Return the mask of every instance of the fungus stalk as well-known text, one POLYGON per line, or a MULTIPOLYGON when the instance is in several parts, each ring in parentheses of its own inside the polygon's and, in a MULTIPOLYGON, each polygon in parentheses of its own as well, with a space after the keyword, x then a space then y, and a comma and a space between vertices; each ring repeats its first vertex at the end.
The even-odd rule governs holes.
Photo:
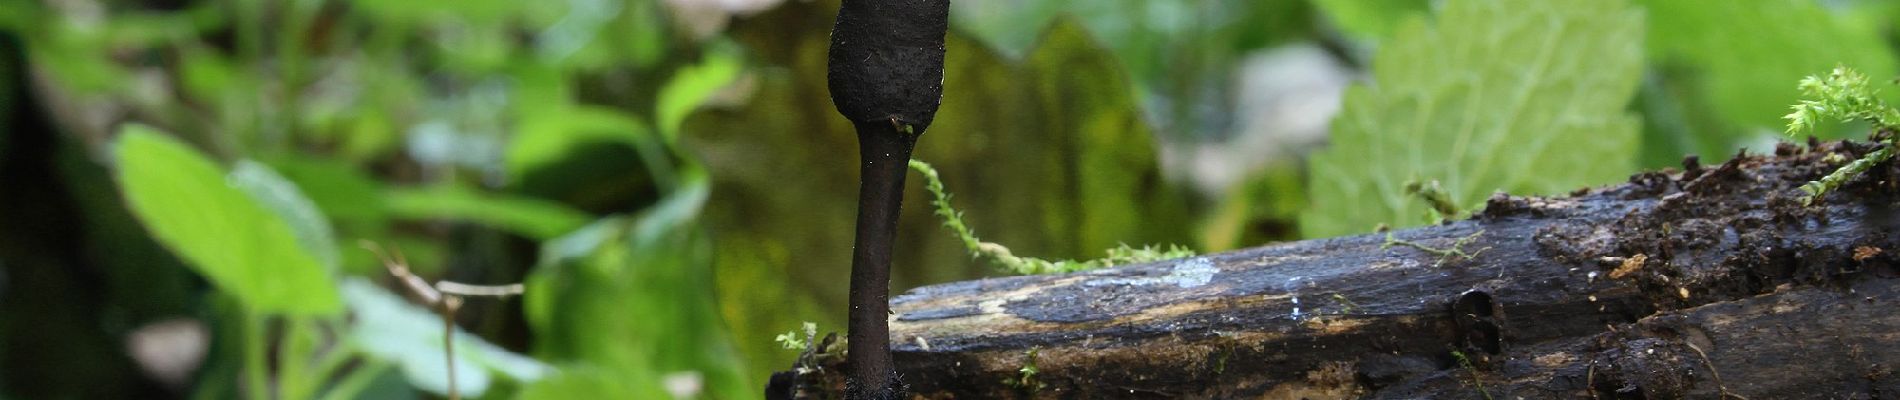
POLYGON ((828 58, 828 86, 837 111, 853 123, 858 135, 861 169, 859 203, 849 297, 847 380, 847 399, 895 399, 903 397, 904 388, 895 371, 889 350, 888 299, 891 256, 907 164, 916 140, 929 126, 941 100, 946 33, 948 22, 948 0, 916 0, 897 2, 878 0, 844 0, 833 28, 828 58))

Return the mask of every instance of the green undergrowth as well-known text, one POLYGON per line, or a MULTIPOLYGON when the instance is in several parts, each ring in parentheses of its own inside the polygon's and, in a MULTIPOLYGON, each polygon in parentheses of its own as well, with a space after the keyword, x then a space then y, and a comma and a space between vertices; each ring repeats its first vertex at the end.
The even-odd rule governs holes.
POLYGON ((1872 87, 1867 76, 1851 68, 1839 66, 1826 76, 1808 76, 1797 85, 1805 98, 1792 106, 1793 111, 1784 117, 1788 122, 1787 133, 1795 134, 1814 130, 1817 124, 1831 120, 1846 121, 1860 120, 1870 123, 1876 132, 1885 132, 1881 148, 1841 167, 1818 181, 1809 182, 1801 187, 1809 196, 1804 202, 1811 204, 1816 200, 1879 163, 1893 158, 1895 142, 1892 134, 1900 131, 1900 111, 1878 98, 1879 90, 1872 87))
POLYGON ((980 240, 965 222, 961 213, 950 206, 951 194, 947 192, 937 171, 927 163, 912 159, 908 165, 926 179, 926 187, 933 197, 934 213, 944 220, 943 225, 958 237, 973 257, 986 260, 1002 271, 1024 275, 1064 273, 1088 270, 1118 265, 1150 262, 1195 256, 1196 252, 1183 246, 1171 244, 1164 246, 1146 245, 1138 248, 1123 244, 1107 250, 1104 257, 1090 260, 1048 260, 1039 258, 1016 256, 1004 245, 980 240))

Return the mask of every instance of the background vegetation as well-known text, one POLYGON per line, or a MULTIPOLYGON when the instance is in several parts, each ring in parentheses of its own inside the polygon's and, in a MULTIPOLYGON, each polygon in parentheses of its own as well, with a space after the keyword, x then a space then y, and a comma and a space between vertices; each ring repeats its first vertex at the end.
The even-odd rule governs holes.
MULTIPOLYGON (((822 332, 842 329, 855 188, 855 138, 827 100, 822 56, 836 1, 578 0, 0 0, 0 309, 0 398, 396 398, 437 396, 447 391, 441 321, 411 300, 362 242, 399 250, 423 278, 482 284, 525 283, 524 297, 468 299, 454 336, 460 392, 486 398, 750 398, 795 356, 772 339, 811 320, 822 332)), ((1677 165, 1686 153, 1717 163, 1742 148, 1763 149, 1777 137, 1800 78, 1846 64, 1878 78, 1896 76, 1899 5, 1869 0, 1670 1, 1332 0, 956 0, 942 110, 917 155, 937 167, 971 228, 1023 256, 1091 259, 1118 245, 1177 243, 1208 252, 1279 241, 1370 232, 1376 225, 1414 226, 1459 213, 1426 208, 1405 186, 1435 187, 1465 211, 1497 190, 1540 195, 1614 182, 1636 170, 1677 165)), ((897 253, 896 289, 999 274, 971 258, 933 216, 920 180, 913 180, 897 253)), ((1814 131, 1823 138, 1860 137, 1863 126, 1823 124, 1814 131)))

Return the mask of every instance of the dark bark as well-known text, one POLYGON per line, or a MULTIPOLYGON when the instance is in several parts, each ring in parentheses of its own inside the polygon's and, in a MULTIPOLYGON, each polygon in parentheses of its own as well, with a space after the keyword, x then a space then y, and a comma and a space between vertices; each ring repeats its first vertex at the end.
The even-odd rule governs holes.
MULTIPOLYGON (((1809 151, 1785 144, 1772 156, 1746 156, 1717 167, 1635 175, 1628 183, 1551 198, 1497 196, 1473 219, 1398 232, 1392 238, 1436 249, 1459 248, 1476 256, 1448 258, 1374 234, 1282 244, 1201 257, 1070 274, 986 279, 919 288, 895 299, 891 338, 897 368, 919 398, 952 398, 1673 398, 1880 398, 1900 394, 1900 381, 1890 371, 1900 359, 1900 323, 1894 229, 1900 228, 1893 166, 1881 166, 1808 208, 1798 187, 1841 164, 1830 153, 1852 159, 1873 148, 1866 144, 1831 143, 1809 151)), ((820 361, 806 363, 808 373, 791 378, 819 398, 836 389, 834 371, 820 361)))

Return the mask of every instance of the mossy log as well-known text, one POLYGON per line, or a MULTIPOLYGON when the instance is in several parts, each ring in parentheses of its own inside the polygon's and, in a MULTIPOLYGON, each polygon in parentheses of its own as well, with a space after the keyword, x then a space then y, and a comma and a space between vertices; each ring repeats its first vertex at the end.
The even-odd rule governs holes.
MULTIPOLYGON (((1741 156, 1713 168, 1686 159, 1682 170, 1638 174, 1627 183, 1550 198, 1495 196, 1471 219, 1417 229, 1283 244, 1186 259, 1061 275, 985 279, 918 288, 893 300, 892 345, 897 367, 916 398, 1754 398, 1879 398, 1900 395, 1900 349, 1900 273, 1893 249, 1900 245, 1894 166, 1880 166, 1809 207, 1799 186, 1874 148, 1866 143, 1809 143, 1807 148, 1785 143, 1771 156, 1741 156)), ((798 370, 777 375, 768 397, 836 398, 836 358, 803 357, 798 370)))

